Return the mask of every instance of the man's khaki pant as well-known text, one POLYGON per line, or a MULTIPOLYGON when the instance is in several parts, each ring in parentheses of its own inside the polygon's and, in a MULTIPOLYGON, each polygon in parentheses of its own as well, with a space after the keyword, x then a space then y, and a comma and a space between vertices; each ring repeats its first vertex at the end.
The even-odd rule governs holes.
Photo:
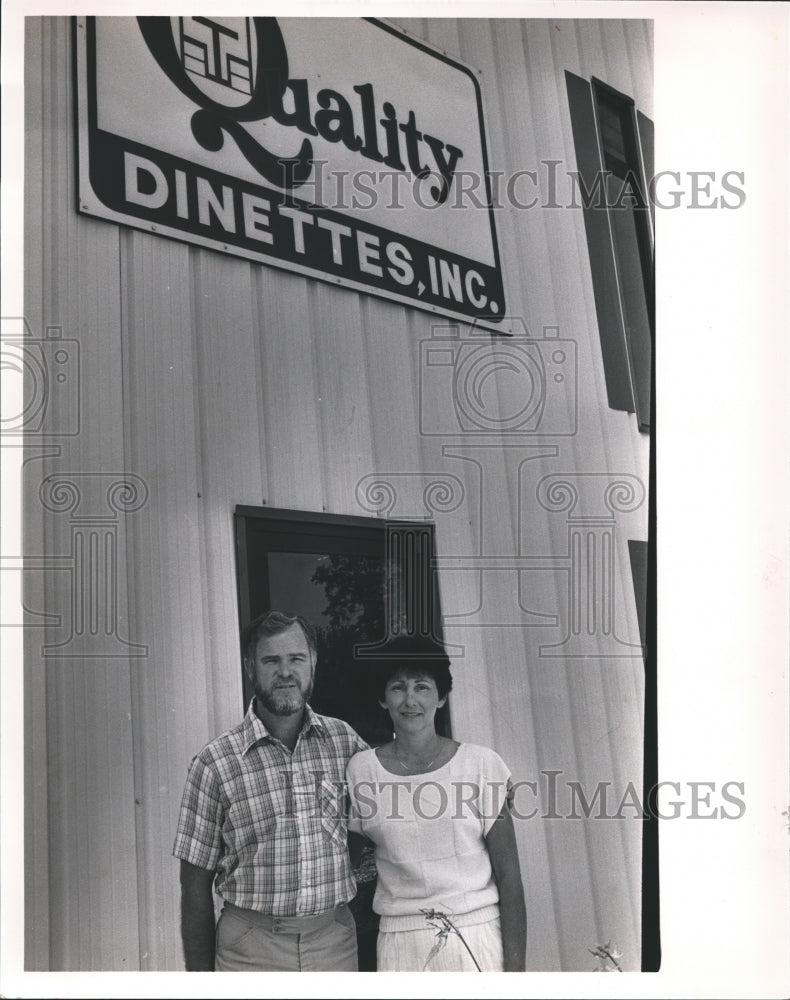
POLYGON ((225 904, 217 925, 215 971, 358 971, 355 920, 345 903, 326 913, 304 918, 279 918, 225 904))

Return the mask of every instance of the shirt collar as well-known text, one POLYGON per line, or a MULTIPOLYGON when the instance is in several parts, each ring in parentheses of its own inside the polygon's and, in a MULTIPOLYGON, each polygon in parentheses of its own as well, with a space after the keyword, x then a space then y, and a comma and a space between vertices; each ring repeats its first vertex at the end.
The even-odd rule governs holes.
MULTIPOLYGON (((276 740, 255 712, 255 700, 254 696, 251 700, 243 721, 243 754, 247 753, 254 745, 263 740, 276 740)), ((300 737, 306 735, 312 731, 321 737, 327 734, 326 726, 321 716, 317 715, 308 704, 305 708, 303 723, 300 733, 300 737)))

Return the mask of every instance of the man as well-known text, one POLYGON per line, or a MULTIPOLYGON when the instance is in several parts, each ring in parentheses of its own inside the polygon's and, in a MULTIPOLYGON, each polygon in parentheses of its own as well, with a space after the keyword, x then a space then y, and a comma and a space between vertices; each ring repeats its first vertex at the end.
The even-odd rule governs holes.
POLYGON ((315 714, 307 703, 312 692, 316 659, 315 632, 306 619, 272 610, 253 621, 242 633, 242 654, 255 693, 242 723, 213 740, 191 761, 173 851, 181 861, 182 939, 187 970, 357 971, 355 923, 347 905, 356 893, 347 851, 344 774, 349 757, 368 746, 345 722, 315 714), (215 931, 212 885, 225 903, 215 931))

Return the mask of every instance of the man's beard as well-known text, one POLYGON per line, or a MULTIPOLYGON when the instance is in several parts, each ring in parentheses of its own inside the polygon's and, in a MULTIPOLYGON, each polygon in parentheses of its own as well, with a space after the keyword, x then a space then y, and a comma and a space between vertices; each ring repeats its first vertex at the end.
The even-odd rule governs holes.
POLYGON ((311 678, 306 690, 300 689, 298 680, 294 679, 297 689, 278 689, 273 685, 266 689, 256 684, 254 689, 256 698, 260 704, 273 714, 281 716, 288 716, 301 712, 312 693, 313 683, 311 678))

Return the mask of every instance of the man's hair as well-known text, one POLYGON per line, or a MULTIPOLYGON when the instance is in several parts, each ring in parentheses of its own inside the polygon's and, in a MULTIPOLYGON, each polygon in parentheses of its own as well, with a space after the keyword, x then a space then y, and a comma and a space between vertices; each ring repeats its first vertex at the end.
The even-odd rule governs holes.
POLYGON ((257 617, 242 630, 241 637, 241 644, 242 654, 246 663, 254 661, 258 643, 261 638, 274 636, 283 633, 294 625, 299 625, 305 637, 309 649, 314 659, 317 654, 317 642, 315 629, 309 621, 299 614, 291 614, 277 610, 270 610, 257 617))

